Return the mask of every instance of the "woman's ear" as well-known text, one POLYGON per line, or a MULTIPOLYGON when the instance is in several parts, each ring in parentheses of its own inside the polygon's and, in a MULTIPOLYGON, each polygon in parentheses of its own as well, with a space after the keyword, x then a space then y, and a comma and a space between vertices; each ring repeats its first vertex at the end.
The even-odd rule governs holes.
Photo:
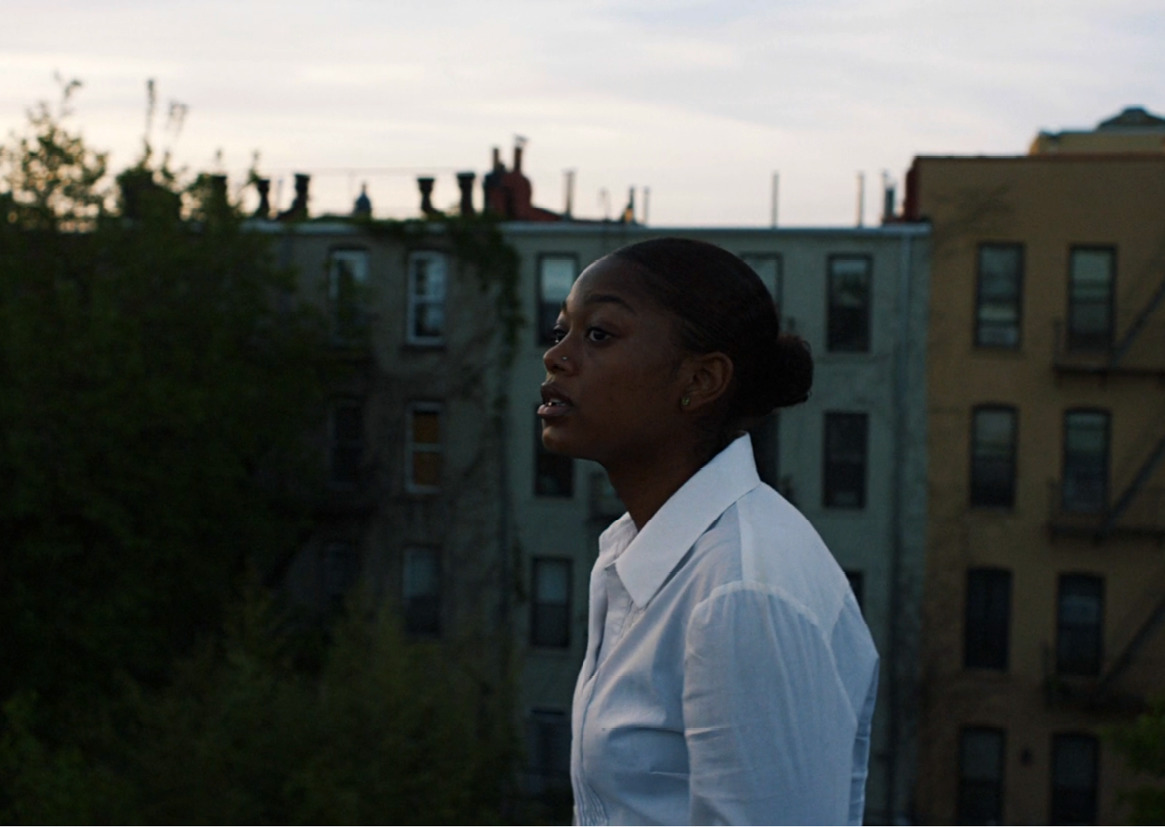
POLYGON ((734 369, 731 359, 722 352, 688 356, 684 367, 689 377, 681 404, 684 409, 691 411, 697 410, 715 402, 725 395, 731 385, 734 369))

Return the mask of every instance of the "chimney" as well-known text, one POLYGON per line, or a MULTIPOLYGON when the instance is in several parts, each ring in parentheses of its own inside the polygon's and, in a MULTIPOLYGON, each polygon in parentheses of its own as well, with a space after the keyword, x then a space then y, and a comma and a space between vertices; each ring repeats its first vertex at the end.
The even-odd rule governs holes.
POLYGON ((896 189, 890 178, 889 173, 883 173, 883 202, 882 223, 892 223, 895 219, 895 211, 896 189))
POLYGON ((563 216, 567 219, 572 218, 574 182, 575 170, 565 170, 565 203, 563 216))
POLYGON ((432 216, 437 212, 432 205, 431 197, 434 185, 434 178, 430 177, 418 177, 417 182, 421 196, 421 211, 426 216, 432 216))
POLYGON ((521 136, 515 136, 514 157, 513 172, 520 174, 522 172, 521 167, 522 155, 524 146, 526 139, 521 136))
POLYGON ((287 211, 279 214, 279 220, 302 220, 307 218, 307 207, 309 194, 310 176, 306 174, 295 173, 295 196, 292 204, 287 211))
POLYGON ((473 188, 476 176, 474 172, 469 171, 457 173, 457 177, 458 185, 460 189, 460 214, 464 217, 473 216, 475 213, 473 202, 473 188))

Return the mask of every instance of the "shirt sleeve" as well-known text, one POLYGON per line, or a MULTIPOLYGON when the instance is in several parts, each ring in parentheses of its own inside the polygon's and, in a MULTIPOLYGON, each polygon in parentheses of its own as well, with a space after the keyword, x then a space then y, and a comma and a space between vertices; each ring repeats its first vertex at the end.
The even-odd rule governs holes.
POLYGON ((737 582, 716 591, 694 610, 685 639, 683 709, 690 776, 690 816, 692 824, 837 824, 849 822, 857 718, 834 661, 829 630, 823 630, 804 609, 771 589, 737 582))

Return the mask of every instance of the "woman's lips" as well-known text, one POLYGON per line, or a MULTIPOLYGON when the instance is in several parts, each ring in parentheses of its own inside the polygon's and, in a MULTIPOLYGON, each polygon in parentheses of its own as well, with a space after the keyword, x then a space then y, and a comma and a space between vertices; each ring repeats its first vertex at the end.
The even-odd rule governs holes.
POLYGON ((570 399, 559 390, 548 385, 543 385, 541 391, 543 403, 537 410, 537 414, 544 419, 561 417, 569 413, 574 407, 570 399))

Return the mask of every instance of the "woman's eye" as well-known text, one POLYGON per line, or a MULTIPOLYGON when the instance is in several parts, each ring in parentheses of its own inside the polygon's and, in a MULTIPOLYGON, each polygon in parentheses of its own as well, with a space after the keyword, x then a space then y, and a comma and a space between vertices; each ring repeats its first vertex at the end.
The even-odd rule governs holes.
POLYGON ((567 334, 567 332, 562 326, 555 326, 551 332, 551 336, 552 342, 557 344, 563 340, 567 334))
POLYGON ((594 327, 587 329, 587 338, 593 342, 600 342, 605 340, 610 337, 610 334, 601 328, 594 327))

